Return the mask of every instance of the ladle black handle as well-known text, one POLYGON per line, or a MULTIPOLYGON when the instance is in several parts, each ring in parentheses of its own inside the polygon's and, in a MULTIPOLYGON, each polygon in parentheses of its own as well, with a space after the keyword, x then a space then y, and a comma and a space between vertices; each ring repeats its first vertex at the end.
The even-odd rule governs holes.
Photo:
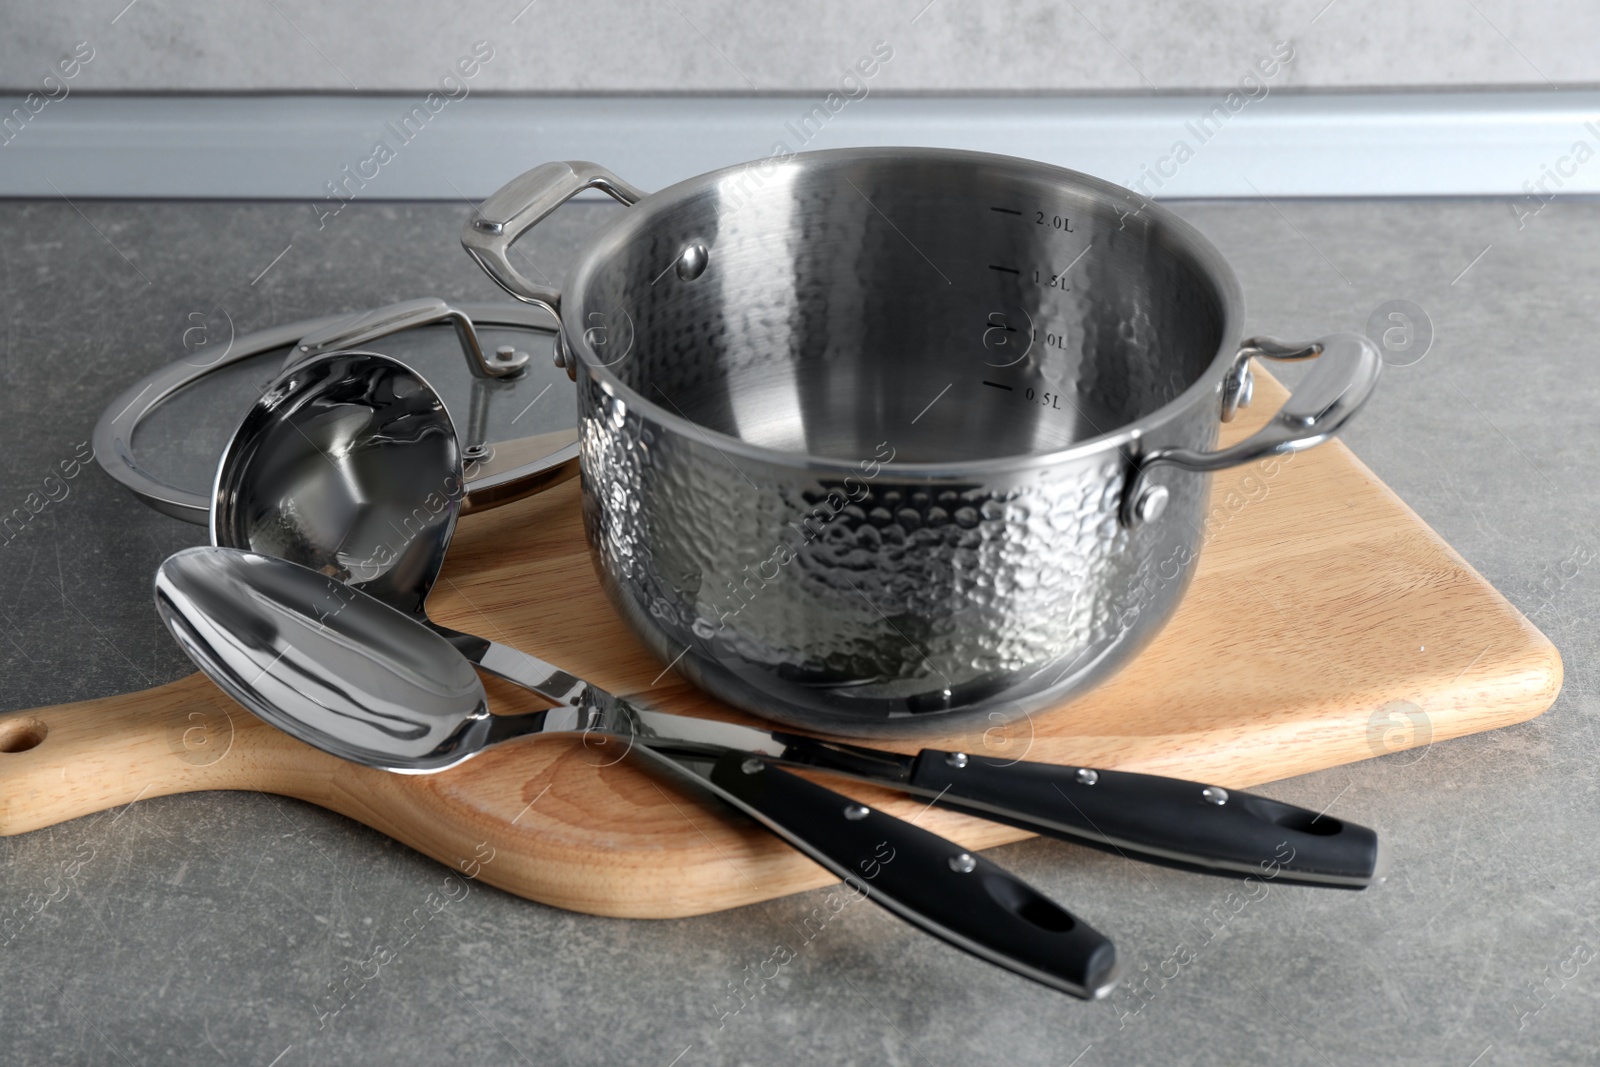
POLYGON ((923 749, 912 770, 911 785, 952 808, 1149 862, 1186 870, 1294 884, 1359 889, 1384 879, 1385 854, 1375 830, 1250 793, 1162 776, 1025 762, 1001 763, 957 753, 923 749))
POLYGON ((718 757, 707 778, 730 801, 823 866, 845 879, 850 888, 939 939, 992 963, 1082 999, 1097 999, 1115 984, 1117 954, 1113 942, 1004 869, 939 836, 738 752, 718 757))

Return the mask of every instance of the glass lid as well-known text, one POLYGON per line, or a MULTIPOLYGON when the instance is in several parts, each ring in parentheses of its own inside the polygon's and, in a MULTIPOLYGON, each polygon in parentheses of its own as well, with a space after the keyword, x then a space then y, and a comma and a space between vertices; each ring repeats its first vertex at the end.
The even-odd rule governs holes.
POLYGON ((215 469, 238 424, 290 361, 338 349, 374 351, 403 361, 423 376, 441 395, 461 440, 467 475, 466 512, 497 506, 569 477, 577 471, 576 408, 568 375, 553 362, 556 321, 541 309, 518 305, 448 304, 425 298, 353 316, 347 314, 293 323, 238 337, 221 356, 201 352, 175 360, 126 389, 105 410, 95 431, 95 454, 107 472, 156 510, 199 524, 207 523, 215 469))

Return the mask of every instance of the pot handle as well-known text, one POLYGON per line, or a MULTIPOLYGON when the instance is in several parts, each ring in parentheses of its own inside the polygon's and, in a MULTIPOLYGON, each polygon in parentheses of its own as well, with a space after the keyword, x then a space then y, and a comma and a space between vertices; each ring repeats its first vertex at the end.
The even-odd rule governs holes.
POLYGON ((598 188, 626 206, 638 202, 645 194, 594 163, 579 161, 545 163, 517 177, 480 204, 462 232, 461 242, 467 252, 497 284, 519 301, 543 307, 559 318, 560 292, 551 285, 535 283, 523 275, 509 260, 510 246, 567 200, 587 189, 598 188))
POLYGON ((1290 345, 1267 338, 1245 340, 1223 385, 1223 421, 1229 421, 1237 407, 1248 403, 1251 391, 1250 358, 1261 357, 1279 360, 1317 359, 1315 366, 1265 427, 1232 446, 1212 452, 1175 447, 1155 449, 1138 458, 1122 503, 1122 521, 1131 529, 1158 516, 1168 500, 1167 487, 1150 484, 1150 470, 1164 464, 1195 472, 1211 472, 1239 465, 1267 456, 1297 451, 1323 443, 1337 433, 1373 393, 1382 365, 1381 353, 1369 339, 1355 334, 1338 332, 1306 345, 1290 345))

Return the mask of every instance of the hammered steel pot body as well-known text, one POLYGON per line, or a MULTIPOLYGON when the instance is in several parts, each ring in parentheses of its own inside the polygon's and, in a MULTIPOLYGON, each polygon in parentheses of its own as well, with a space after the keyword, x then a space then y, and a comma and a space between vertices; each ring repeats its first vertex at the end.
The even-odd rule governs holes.
MULTIPOLYGON (((740 456, 737 472, 713 444, 666 432, 589 379, 581 386, 583 512, 596 567, 612 603, 657 656, 728 702, 795 725, 837 733, 875 735, 992 725, 1058 703, 1115 671, 1167 621, 1189 583, 1206 496, 1204 475, 1187 475, 1160 522, 1131 533, 1118 519, 1126 465, 1113 451, 985 480, 902 476, 867 459, 856 474, 793 469, 740 456)), ((1181 421, 1197 441, 1214 432, 1215 416, 1195 415, 1181 421)))
MULTIPOLYGON (((587 247, 559 304, 562 355, 577 378, 585 523, 596 567, 617 610, 662 660, 726 701, 791 724, 850 735, 948 731, 1054 706, 1117 670, 1170 618, 1193 574, 1210 476, 1173 464, 1140 474, 1141 456, 1209 456, 1230 398, 1240 400, 1239 288, 1225 260, 1185 223, 1124 189, 1070 171, 1003 157, 937 150, 862 149, 779 157, 704 175, 638 200, 587 247)), ((575 164, 551 164, 631 201, 575 164)))

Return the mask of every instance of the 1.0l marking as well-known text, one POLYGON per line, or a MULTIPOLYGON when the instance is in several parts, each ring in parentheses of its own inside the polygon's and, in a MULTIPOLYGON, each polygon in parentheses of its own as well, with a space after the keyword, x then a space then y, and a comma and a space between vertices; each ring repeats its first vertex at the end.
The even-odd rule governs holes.
POLYGON ((1068 341, 1065 333, 1044 332, 1043 334, 1036 328, 1031 330, 1030 344, 1039 342, 1041 338, 1047 346, 1057 348, 1064 351, 1068 349, 1068 341))

